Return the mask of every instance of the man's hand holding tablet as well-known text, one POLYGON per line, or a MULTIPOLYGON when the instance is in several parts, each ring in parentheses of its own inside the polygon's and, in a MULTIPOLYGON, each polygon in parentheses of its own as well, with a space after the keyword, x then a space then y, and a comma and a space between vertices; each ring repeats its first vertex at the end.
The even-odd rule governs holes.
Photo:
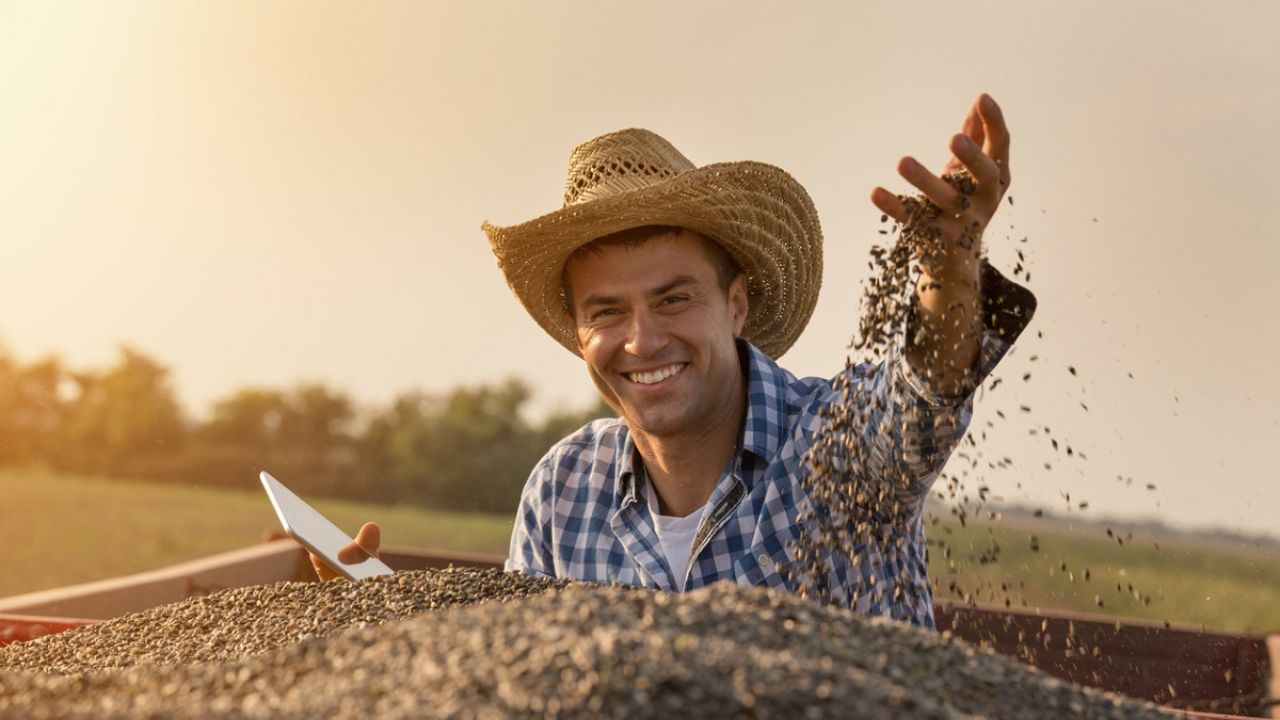
POLYGON ((395 571, 377 558, 380 545, 380 527, 375 523, 365 523, 354 540, 268 473, 262 471, 260 478, 285 531, 308 550, 313 567, 321 580, 327 581, 340 576, 356 580, 381 575, 391 574, 395 571))
MULTIPOLYGON (((338 558, 341 562, 352 564, 359 563, 371 557, 377 558, 380 545, 380 528, 376 522, 367 522, 361 528, 354 541, 339 551, 338 558)), ((312 565, 321 581, 329 581, 343 576, 334 570, 320 557, 314 553, 309 552, 312 565)))

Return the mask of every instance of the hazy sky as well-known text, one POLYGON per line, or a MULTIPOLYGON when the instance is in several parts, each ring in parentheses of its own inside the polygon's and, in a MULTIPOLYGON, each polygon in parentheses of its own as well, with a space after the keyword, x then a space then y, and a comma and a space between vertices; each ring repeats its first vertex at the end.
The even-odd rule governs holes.
POLYGON ((1023 248, 1041 306, 1028 337, 997 371, 1007 382, 981 400, 975 421, 986 457, 1012 457, 1014 469, 986 476, 999 495, 1062 510, 1061 492, 1091 503, 1088 515, 1124 514, 1274 533, 1280 478, 1272 458, 1280 444, 1277 294, 1270 277, 1280 262, 1275 213, 1280 155, 1280 3, 1001 3, 384 3, 298 2, 0 3, 0 340, 26 361, 54 351, 76 366, 104 366, 125 341, 172 365, 177 388, 192 413, 238 387, 322 379, 372 404, 414 386, 436 390, 519 375, 538 385, 539 407, 585 404, 594 392, 580 363, 530 322, 501 279, 479 224, 520 222, 559 206, 569 150, 591 136, 633 125, 656 130, 698 163, 754 158, 784 167, 808 188, 821 214, 827 249, 824 291, 811 327, 782 363, 800 374, 832 374, 842 365, 880 216, 866 198, 874 184, 905 190, 892 168, 908 152, 937 168, 968 105, 983 90, 1001 101, 1012 130, 1012 198, 986 236, 992 259, 1007 269, 1023 248), (1028 430, 1045 426, 1088 456, 1066 460, 1028 430))

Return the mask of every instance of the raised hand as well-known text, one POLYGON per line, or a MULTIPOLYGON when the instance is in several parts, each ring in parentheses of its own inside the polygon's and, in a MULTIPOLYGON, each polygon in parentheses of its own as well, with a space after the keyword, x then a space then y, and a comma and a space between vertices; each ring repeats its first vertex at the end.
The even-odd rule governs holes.
POLYGON ((872 203, 918 238, 929 238, 928 247, 922 249, 920 278, 916 288, 920 341, 908 343, 907 359, 940 395, 953 396, 963 395, 979 351, 981 330, 980 259, 982 234, 991 221, 1010 184, 1009 153, 1010 138, 1001 109, 985 92, 971 106, 962 125, 962 132, 953 136, 949 144, 952 155, 937 176, 912 157, 903 157, 898 164, 898 173, 922 193, 929 203, 896 195, 878 186, 871 193, 872 203))
MULTIPOLYGON (((898 162, 897 172, 942 211, 929 222, 936 227, 941 241, 938 254, 928 259, 925 269, 936 279, 958 275, 962 278, 976 273, 981 235, 992 219, 1011 182, 1009 163, 1010 138, 1001 109, 990 95, 983 94, 971 106, 962 125, 962 131, 952 137, 949 145, 952 155, 942 169, 942 175, 966 172, 973 178, 971 193, 965 195, 941 176, 933 173, 913 157, 904 157, 898 162), (954 241, 966 236, 974 242, 958 244, 954 241)), ((909 211, 904 199, 877 186, 870 197, 874 205, 902 225, 907 222, 909 211)))

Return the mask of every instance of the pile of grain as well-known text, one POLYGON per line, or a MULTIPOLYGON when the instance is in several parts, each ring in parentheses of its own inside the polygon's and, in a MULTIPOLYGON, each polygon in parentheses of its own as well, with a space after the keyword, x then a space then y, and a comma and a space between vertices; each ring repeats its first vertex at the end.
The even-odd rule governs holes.
POLYGON ((69 672, 123 668, 135 665, 173 665, 236 660, 321 637, 352 626, 363 627, 418 615, 426 611, 493 600, 514 599, 565 586, 567 582, 467 568, 405 572, 358 582, 288 582, 232 589, 128 615, 102 623, 0 649, 0 669, 35 670, 45 672, 69 672))
POLYGON ((1017 663, 947 637, 770 592, 721 584, 686 595, 581 585, 561 589, 514 574, 472 571, 408 573, 359 583, 285 584, 227 592, 10 648, 0 658, 0 667, 26 667, 29 671, 0 670, 0 717, 387 717, 839 717, 866 716, 1046 718, 1077 717, 1166 718, 1155 708, 1062 683, 1017 663), (241 602, 254 595, 299 608, 306 604, 313 639, 295 643, 297 630, 276 632, 253 617, 268 610, 241 602), (358 627, 408 614, 402 608, 381 612, 378 605, 416 593, 446 608, 378 626, 358 627), (222 638, 224 647, 246 648, 247 657, 206 648, 210 637, 222 638), (137 663, 140 656, 153 664, 106 671, 68 672, 72 668, 103 668, 137 663), (137 647, 158 648, 162 642, 176 649, 133 654, 137 647), (507 602, 459 607, 507 595, 507 602), (225 616, 207 615, 207 607, 221 607, 225 616))

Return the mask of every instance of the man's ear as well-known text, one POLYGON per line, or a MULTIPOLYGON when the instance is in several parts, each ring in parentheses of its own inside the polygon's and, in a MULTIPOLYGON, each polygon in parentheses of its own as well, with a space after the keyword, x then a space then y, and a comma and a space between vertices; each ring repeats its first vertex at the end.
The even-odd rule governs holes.
POLYGON ((745 273, 739 273, 730 284, 728 295, 732 315, 733 333, 736 338, 741 335, 749 309, 747 277, 745 273))

